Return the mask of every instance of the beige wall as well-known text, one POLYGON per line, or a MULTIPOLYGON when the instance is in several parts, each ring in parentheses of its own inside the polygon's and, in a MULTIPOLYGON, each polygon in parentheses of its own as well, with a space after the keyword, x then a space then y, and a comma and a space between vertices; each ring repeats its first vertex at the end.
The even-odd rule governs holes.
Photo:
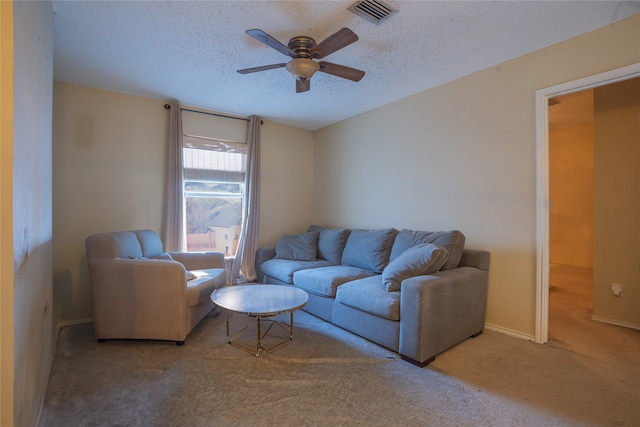
MULTIPOLYGON (((164 102, 54 81, 53 148, 53 200, 54 293, 57 306, 62 307, 60 315, 62 324, 90 320, 92 316, 91 297, 84 243, 89 234, 104 231, 149 228, 161 233, 165 178, 165 160, 169 112, 163 108, 164 102)), ((276 244, 276 236, 310 222, 312 217, 313 139, 311 132, 266 122, 262 125, 261 221, 260 244, 276 244)))
POLYGON ((2 399, 0 421, 4 425, 28 426, 36 424, 44 398, 53 352, 51 254, 52 256, 51 126, 53 29, 53 12, 50 2, 14 2, 12 8, 10 3, 2 2, 2 172, 1 215, 2 239, 1 330, 1 395, 2 399), (13 47, 13 58, 8 57, 13 47))
POLYGON ((507 332, 533 338, 535 328, 536 284, 536 197, 535 90, 640 62, 640 14, 630 18, 418 94, 317 131, 314 157, 315 169, 315 219, 318 223, 356 227, 403 227, 427 230, 460 229, 466 234, 468 247, 486 249, 492 252, 487 319, 489 325, 507 332))
POLYGON ((89 320, 92 316, 84 242, 89 235, 97 232, 144 228, 161 231, 164 176, 169 111, 163 108, 164 102, 55 82, 53 104, 53 244, 54 292, 58 305, 62 307, 61 322, 89 320))
POLYGON ((549 193, 553 204, 549 213, 550 225, 550 263, 593 268, 593 202, 594 134, 593 124, 586 124, 557 130, 549 132, 549 193))
POLYGON ((313 148, 314 140, 312 132, 275 123, 266 122, 262 127, 261 136, 262 140, 261 159, 260 188, 261 194, 260 199, 259 246, 274 246, 282 235, 305 231, 313 221, 314 212, 313 207, 314 175, 313 148))
POLYGON ((595 177, 594 286, 594 318, 640 327, 640 155, 640 78, 594 89, 595 124, 595 162, 594 173, 595 177), (624 284, 623 298, 612 297, 611 286, 613 282, 624 284))

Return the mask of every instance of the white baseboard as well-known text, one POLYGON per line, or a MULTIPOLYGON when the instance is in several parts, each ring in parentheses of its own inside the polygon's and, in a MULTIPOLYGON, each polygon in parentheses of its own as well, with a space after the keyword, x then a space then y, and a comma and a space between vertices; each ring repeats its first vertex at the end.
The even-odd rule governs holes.
POLYGON ((636 330, 640 330, 640 325, 631 323, 614 320, 601 317, 594 315, 592 315, 591 319, 595 321, 611 324, 624 327, 629 328, 636 330))
POLYGON ((58 322, 54 332, 55 333, 54 340, 54 347, 56 341, 57 343, 57 339, 61 330, 66 327, 84 324, 93 323, 93 319, 91 318, 87 318, 85 319, 78 319, 74 320, 60 321, 58 322))
POLYGON ((485 329, 496 332, 511 336, 517 338, 530 341, 534 341, 535 340, 533 335, 526 334, 524 333, 500 326, 494 325, 489 323, 485 323, 485 329))
POLYGON ((58 326, 59 330, 65 327, 78 325, 92 323, 94 322, 92 318, 88 318, 84 319, 77 319, 73 320, 61 321, 58 326))

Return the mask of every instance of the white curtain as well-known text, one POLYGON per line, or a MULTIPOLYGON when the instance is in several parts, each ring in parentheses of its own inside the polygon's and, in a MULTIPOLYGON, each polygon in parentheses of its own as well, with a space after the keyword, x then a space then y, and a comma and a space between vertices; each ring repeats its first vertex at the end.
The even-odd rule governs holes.
POLYGON ((239 283, 256 281, 255 260, 255 255, 258 243, 259 211, 259 179, 260 169, 259 165, 260 151, 260 131, 261 119, 256 116, 250 116, 247 135, 247 151, 245 181, 245 192, 243 211, 243 223, 235 258, 232 265, 231 274, 231 283, 239 283))
POLYGON ((170 102, 169 147, 167 159, 167 180, 165 202, 165 218, 163 234, 165 251, 185 251, 184 216, 183 160, 183 137, 181 108, 178 102, 170 102))

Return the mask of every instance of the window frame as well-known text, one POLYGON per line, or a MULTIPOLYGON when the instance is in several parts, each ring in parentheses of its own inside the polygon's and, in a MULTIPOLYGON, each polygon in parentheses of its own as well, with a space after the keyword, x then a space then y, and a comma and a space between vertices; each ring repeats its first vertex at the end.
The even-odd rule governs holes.
POLYGON ((183 178, 182 182, 184 213, 184 223, 186 250, 190 252, 199 252, 203 250, 223 252, 227 256, 235 256, 238 244, 238 237, 231 240, 226 239, 227 244, 216 245, 215 241, 220 240, 214 235, 212 240, 211 233, 216 234, 215 228, 223 228, 226 235, 239 236, 242 225, 242 214, 246 196, 244 178, 246 167, 246 143, 191 135, 183 135, 183 178), (191 227, 189 214, 189 200, 194 198, 221 199, 240 199, 238 225, 234 224, 230 226, 218 226, 214 224, 207 224, 208 231, 204 233, 189 233, 188 231, 191 227), (237 185, 237 191, 208 191, 201 189, 188 189, 191 183, 204 183, 220 185, 237 185), (209 234, 209 239, 201 239, 209 242, 209 248, 200 242, 190 244, 189 236, 196 234, 209 234), (224 153, 226 156, 209 156, 205 153, 224 153), (239 159, 236 155, 238 154, 242 155, 239 159), (196 160, 198 155, 202 158, 196 160), (220 163, 225 163, 221 168, 220 163), (230 247, 232 252, 228 253, 230 247))

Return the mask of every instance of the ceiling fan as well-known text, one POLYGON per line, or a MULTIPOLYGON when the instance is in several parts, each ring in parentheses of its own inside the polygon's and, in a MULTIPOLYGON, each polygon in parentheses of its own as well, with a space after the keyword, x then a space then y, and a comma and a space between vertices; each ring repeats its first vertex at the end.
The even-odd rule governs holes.
POLYGON ((285 67, 296 78, 296 93, 310 91, 310 79, 316 71, 322 72, 357 82, 363 78, 365 72, 353 68, 324 61, 317 62, 313 59, 320 59, 357 41, 358 37, 353 31, 345 27, 328 37, 318 44, 311 37, 299 36, 292 38, 286 46, 260 29, 252 29, 245 31, 248 35, 270 47, 292 58, 289 62, 250 68, 238 70, 238 73, 245 74, 285 67))

